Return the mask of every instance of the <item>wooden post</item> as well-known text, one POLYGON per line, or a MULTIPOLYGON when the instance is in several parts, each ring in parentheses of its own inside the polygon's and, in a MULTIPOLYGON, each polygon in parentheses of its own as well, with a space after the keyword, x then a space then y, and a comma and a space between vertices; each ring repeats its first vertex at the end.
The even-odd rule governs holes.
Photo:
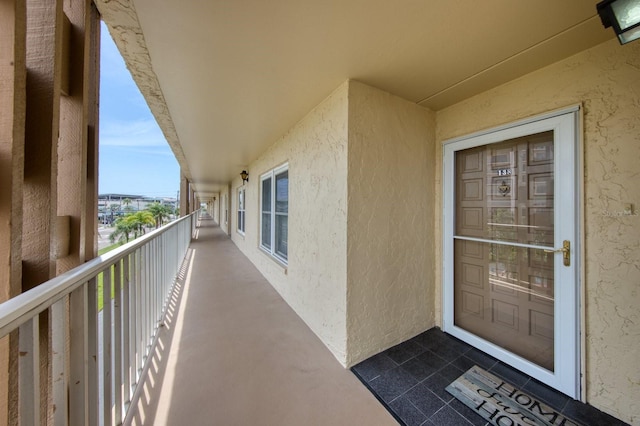
MULTIPOLYGON (((21 258, 22 254, 22 232, 23 198, 22 189, 24 169, 24 137, 26 106, 26 46, 26 4, 22 1, 16 0, 0 1, 0 43, 3 47, 0 51, 0 79, 3 83, 0 87, 0 165, 0 231, 0 279, 0 303, 20 293, 22 276, 21 258)), ((0 340, 0 424, 17 425, 18 368, 18 336, 16 332, 0 340)))
MULTIPOLYGON (((60 116, 61 51, 62 43, 62 0, 27 0, 27 32, 26 55, 27 79, 26 91, 27 95, 23 198, 22 255, 23 259, 22 282, 22 290, 27 291, 55 276, 55 261, 52 255, 57 213, 57 147, 60 116)), ((40 377, 48 378, 49 364, 48 347, 49 343, 48 318, 46 313, 40 316, 40 377)), ((48 420, 49 383, 45 380, 41 381, 40 403, 40 422, 45 424, 48 420)))

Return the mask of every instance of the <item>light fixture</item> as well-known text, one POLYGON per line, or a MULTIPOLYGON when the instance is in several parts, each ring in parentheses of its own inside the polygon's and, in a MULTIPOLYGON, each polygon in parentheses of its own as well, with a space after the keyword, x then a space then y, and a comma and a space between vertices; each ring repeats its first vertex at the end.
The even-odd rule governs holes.
POLYGON ((249 175, 247 171, 245 170, 244 170, 240 173, 240 177, 241 175, 243 182, 243 186, 244 184, 244 183, 249 181, 249 175))
POLYGON ((604 0, 597 4, 597 11, 605 28, 612 27, 618 37, 620 43, 625 44, 640 38, 640 0, 604 0))

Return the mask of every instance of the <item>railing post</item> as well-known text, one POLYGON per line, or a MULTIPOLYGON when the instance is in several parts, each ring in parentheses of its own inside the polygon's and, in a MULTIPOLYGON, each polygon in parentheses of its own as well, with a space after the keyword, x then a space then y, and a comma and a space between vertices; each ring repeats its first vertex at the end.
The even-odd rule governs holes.
POLYGON ((136 308, 135 322, 136 332, 136 378, 135 382, 138 383, 142 372, 143 360, 143 352, 144 332, 143 334, 144 304, 142 298, 142 279, 143 275, 142 271, 143 267, 143 248, 141 248, 136 251, 136 281, 135 286, 136 308))
POLYGON ((132 279, 130 292, 131 298, 130 307, 131 305, 130 315, 131 345, 130 349, 131 353, 131 378, 130 380, 132 388, 131 393, 133 393, 133 387, 137 384, 138 370, 138 344, 140 337, 139 326, 139 294, 138 290, 139 280, 139 250, 136 250, 132 255, 132 262, 131 266, 132 270, 132 279))
POLYGON ((99 343, 98 308, 98 299, 97 278, 93 277, 88 281, 87 288, 87 365, 88 422, 85 424, 94 425, 98 425, 99 409, 99 388, 100 384, 99 373, 99 358, 98 347, 99 343))
POLYGON ((143 336, 143 340, 141 349, 142 359, 142 366, 146 362, 147 344, 149 337, 149 321, 150 299, 149 278, 150 246, 146 244, 142 249, 143 258, 142 271, 142 287, 143 303, 142 316, 143 326, 142 330, 143 336))
POLYGON ((114 396, 113 400, 114 408, 114 418, 118 423, 122 416, 122 408, 123 404, 122 395, 122 334, 122 298, 121 279, 122 269, 121 264, 122 260, 118 260, 114 266, 114 275, 113 320, 113 329, 114 333, 113 338, 113 351, 114 363, 113 376, 114 396))
POLYGON ((160 261, 158 256, 159 250, 159 241, 163 237, 161 236, 152 242, 151 259, 151 308, 150 323, 152 332, 149 341, 149 346, 151 343, 151 338, 155 333, 158 326, 157 317, 157 306, 159 289, 158 287, 159 279, 158 268, 160 261))
POLYGON ((150 324, 149 320, 150 312, 150 300, 151 294, 150 281, 151 243, 144 248, 144 258, 143 281, 144 312, 144 338, 142 350, 143 350, 143 358, 146 363, 147 357, 147 349, 150 333, 150 324))
POLYGON ((40 356, 39 339, 39 316, 37 315, 20 327, 19 336, 19 350, 21 355, 19 358, 19 405, 20 421, 22 425, 37 425, 40 421, 40 364, 39 360, 40 356))
POLYGON ((67 308, 66 303, 67 299, 63 298, 51 306, 50 311, 51 343, 52 395, 52 400, 55 408, 53 411, 53 424, 58 425, 68 425, 68 396, 67 391, 68 385, 65 356, 66 354, 67 328, 67 308))
POLYGON ((133 256, 130 254, 123 258, 123 278, 122 301, 122 340, 123 344, 122 351, 122 356, 123 386, 124 396, 123 400, 125 413, 128 409, 131 399, 131 344, 132 338, 130 320, 130 302, 131 304, 130 291, 131 286, 130 277, 131 272, 130 265, 130 258, 133 256))
POLYGON ((112 349, 111 332, 112 328, 111 303, 111 265, 103 271, 103 286, 102 290, 103 294, 102 325, 102 405, 102 416, 104 420, 104 426, 110 426, 112 423, 112 386, 112 364, 112 349))
POLYGON ((87 286, 83 285, 71 293, 69 299, 70 308, 69 309, 70 358, 69 362, 70 366, 69 379, 69 425, 84 425, 89 424, 88 409, 89 404, 88 379, 88 350, 89 332, 87 286))

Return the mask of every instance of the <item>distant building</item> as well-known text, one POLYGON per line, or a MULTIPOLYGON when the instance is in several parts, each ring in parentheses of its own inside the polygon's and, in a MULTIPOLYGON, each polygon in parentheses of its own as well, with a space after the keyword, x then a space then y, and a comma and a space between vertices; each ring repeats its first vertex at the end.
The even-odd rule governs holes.
POLYGON ((118 217, 130 212, 135 212, 146 209, 150 205, 154 203, 160 203, 172 207, 176 207, 178 199, 169 197, 148 197, 140 195, 110 193, 98 195, 98 220, 102 223, 110 223, 118 217))

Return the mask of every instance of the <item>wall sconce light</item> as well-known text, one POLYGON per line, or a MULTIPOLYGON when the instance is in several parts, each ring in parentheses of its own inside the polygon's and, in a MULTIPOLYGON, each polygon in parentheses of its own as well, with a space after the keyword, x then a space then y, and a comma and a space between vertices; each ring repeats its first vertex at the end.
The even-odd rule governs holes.
POLYGON ((604 0, 597 4, 597 11, 605 28, 612 27, 618 37, 620 44, 625 44, 640 38, 640 0, 604 0))
POLYGON ((243 182, 243 186, 244 184, 244 183, 249 181, 249 175, 247 171, 245 170, 244 170, 240 173, 240 177, 241 175, 243 182))

